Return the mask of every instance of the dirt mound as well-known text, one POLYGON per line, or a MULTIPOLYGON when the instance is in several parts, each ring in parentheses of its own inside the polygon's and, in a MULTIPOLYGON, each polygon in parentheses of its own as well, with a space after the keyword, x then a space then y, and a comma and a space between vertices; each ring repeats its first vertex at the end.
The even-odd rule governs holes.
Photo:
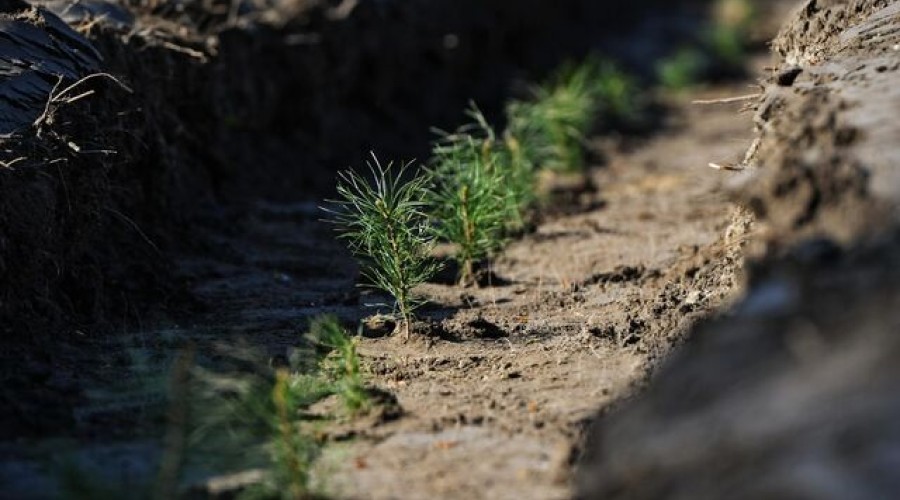
MULTIPOLYGON (((127 307, 121 296, 154 282, 151 278, 159 268, 158 250, 132 219, 135 204, 140 202, 140 178, 123 175, 122 166, 138 157, 136 144, 124 127, 134 122, 116 115, 128 90, 109 76, 101 74, 102 58, 92 44, 49 12, 22 2, 5 2, 3 18, 2 99, 3 104, 0 185, 0 323, 4 340, 24 339, 62 323, 103 322, 112 303, 127 307), (107 96, 106 101, 91 101, 90 96, 97 93, 107 96), (112 284, 117 292, 107 293, 112 284)), ((148 286, 144 296, 153 296, 154 286, 148 286)))
POLYGON ((91 44, 58 18, 44 10, 35 8, 22 1, 10 1, 0 5, 0 28, 4 34, 0 46, 0 70, 5 77, 0 88, 0 98, 4 104, 0 108, 0 135, 7 136, 38 121, 45 110, 48 98, 55 91, 61 91, 66 87, 58 87, 62 83, 69 84, 99 70, 100 57, 91 44))
POLYGON ((786 62, 769 80, 756 117, 760 135, 741 180, 741 196, 757 217, 756 241, 764 243, 757 261, 749 266, 748 294, 729 314, 698 329, 686 347, 655 378, 646 394, 592 425, 579 473, 581 498, 761 498, 875 498, 896 496, 900 488, 896 477, 900 406, 895 387, 900 359, 898 339, 900 287, 896 209, 900 203, 900 183, 897 176, 900 95, 896 87, 900 33, 900 2, 882 1, 811 2, 805 2, 772 45, 786 62))
POLYGON ((798 249, 793 257, 767 270, 731 317, 705 325, 695 332, 691 344, 667 365, 641 399, 596 427, 588 443, 580 483, 583 498, 888 498, 900 491, 896 474, 896 453, 900 446, 900 405, 895 386, 900 368, 900 317, 895 313, 900 295, 899 238, 887 236, 883 241, 842 255, 834 246, 812 244, 798 249))
POLYGON ((900 154, 893 141, 900 135, 900 125, 893 119, 900 110, 900 94, 896 86, 900 29, 896 21, 900 5, 883 1, 832 2, 827 8, 821 2, 811 1, 805 3, 796 16, 773 43, 774 50, 786 60, 766 86, 765 98, 756 112, 760 133, 758 153, 749 161, 759 169, 742 196, 770 232, 766 237, 769 243, 786 245, 809 236, 827 236, 843 242, 849 242, 895 223, 891 213, 900 199, 900 178, 896 169, 900 154))
MULTIPOLYGON (((866 29, 861 21, 869 24, 878 20, 869 18, 875 12, 891 4, 892 0, 805 0, 799 7, 791 20, 780 32, 772 44, 772 49, 788 65, 798 65, 807 66, 823 62, 853 45, 848 37, 856 36, 846 32, 850 27, 859 25, 859 29, 866 29)), ((878 18, 885 14, 890 15, 889 11, 880 13, 878 18)))

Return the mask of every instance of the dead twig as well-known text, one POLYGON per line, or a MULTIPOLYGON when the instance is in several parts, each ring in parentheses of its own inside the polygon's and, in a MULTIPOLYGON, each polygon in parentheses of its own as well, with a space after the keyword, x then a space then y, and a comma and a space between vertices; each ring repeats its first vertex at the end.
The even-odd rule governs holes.
POLYGON ((739 171, 744 170, 744 166, 737 164, 720 164, 711 162, 707 164, 711 168, 718 170, 735 171, 739 171))
POLYGON ((50 108, 54 101, 54 96, 56 93, 56 91, 61 84, 63 80, 63 76, 59 75, 57 81, 52 88, 45 105, 44 110, 33 123, 33 126, 39 129, 41 124, 45 122, 47 118, 50 114, 50 108))
POLYGON ((208 61, 208 57, 204 52, 180 45, 164 40, 160 42, 163 47, 172 50, 172 51, 182 53, 199 61, 204 63, 208 61))
POLYGON ((24 157, 18 157, 8 161, 0 161, 0 167, 8 169, 12 169, 15 164, 25 160, 28 158, 24 157))
POLYGON ((106 78, 116 83, 124 90, 129 93, 133 93, 133 90, 111 74, 103 72, 99 72, 88 75, 78 80, 64 89, 54 97, 58 99, 88 81, 97 78, 106 78))
POLYGON ((158 246, 148 237, 135 221, 118 211, 104 206, 104 209, 118 217, 135 230, 142 238, 158 255, 162 255, 162 253, 158 246))
POLYGON ((699 105, 722 104, 741 102, 749 100, 756 99, 762 96, 762 93, 756 93, 739 96, 715 99, 703 100, 696 100, 692 101, 692 104, 699 105))
POLYGON ((79 94, 69 97, 65 97, 71 92, 88 81, 97 78, 106 78, 114 82, 124 90, 129 93, 133 93, 133 90, 115 77, 108 73, 101 72, 88 75, 76 81, 70 85, 59 91, 58 90, 63 81, 63 77, 59 76, 49 95, 42 112, 35 120, 32 125, 38 132, 39 137, 43 125, 50 122, 55 109, 63 105, 67 105, 94 94, 95 90, 88 90, 79 94))

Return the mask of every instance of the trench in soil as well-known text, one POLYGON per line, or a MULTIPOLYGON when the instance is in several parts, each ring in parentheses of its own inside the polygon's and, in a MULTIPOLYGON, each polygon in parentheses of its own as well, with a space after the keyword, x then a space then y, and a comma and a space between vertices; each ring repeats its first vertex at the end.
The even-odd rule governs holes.
MULTIPOLYGON (((419 290, 434 304, 422 311, 421 333, 406 344, 396 337, 363 338, 358 348, 372 384, 395 395, 405 414, 394 422, 353 421, 333 424, 318 430, 330 441, 316 474, 331 492, 343 497, 563 498, 571 495, 570 472, 584 423, 599 410, 632 394, 691 324, 721 307, 737 289, 735 271, 741 231, 734 237, 736 211, 722 188, 732 174, 711 170, 706 164, 738 161, 753 137, 750 116, 738 113, 738 105, 691 106, 696 93, 673 100, 663 128, 649 139, 616 141, 599 137, 591 146, 606 163, 589 171, 591 189, 569 189, 571 211, 546 216, 534 232, 510 244, 491 264, 497 282, 477 289, 432 283, 419 290)), ((153 476, 161 448, 158 438, 159 385, 177 347, 189 338, 203 352, 220 344, 253 346, 272 359, 283 359, 298 342, 308 318, 330 312, 351 324, 376 311, 367 306, 380 298, 354 287, 357 269, 322 218, 317 201, 276 202, 262 199, 222 216, 231 223, 198 229, 208 251, 180 257, 177 270, 207 309, 204 313, 179 324, 147 325, 89 346, 91 351, 104 353, 104 361, 80 372, 80 382, 90 388, 74 412, 78 425, 77 437, 64 440, 28 440, 4 445, 7 460, 2 472, 7 494, 49 492, 58 486, 45 457, 74 461, 83 470, 114 483, 137 484, 153 476)), ((701 97, 741 94, 747 86, 743 83, 703 91, 701 97)), ((209 470, 187 467, 184 483, 194 484, 208 479, 209 470)))

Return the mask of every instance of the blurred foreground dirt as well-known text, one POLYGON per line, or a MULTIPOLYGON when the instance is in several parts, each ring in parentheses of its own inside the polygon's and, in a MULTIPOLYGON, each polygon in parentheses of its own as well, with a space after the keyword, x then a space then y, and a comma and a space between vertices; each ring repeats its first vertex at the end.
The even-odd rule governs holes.
POLYGON ((746 171, 735 182, 735 189, 757 216, 747 294, 727 315, 699 327, 686 347, 657 374, 646 393, 593 425, 579 469, 580 498, 892 498, 900 494, 900 398, 896 389, 900 363, 900 276, 898 240, 900 103, 900 3, 891 1, 805 1, 772 45, 783 62, 767 82, 756 116, 760 139, 746 171))

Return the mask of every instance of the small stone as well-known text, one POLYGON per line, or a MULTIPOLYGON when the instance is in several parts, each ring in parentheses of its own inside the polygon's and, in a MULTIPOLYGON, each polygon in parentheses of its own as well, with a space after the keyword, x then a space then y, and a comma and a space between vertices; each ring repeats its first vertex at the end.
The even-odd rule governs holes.
POLYGON ((685 305, 696 305, 701 301, 703 297, 702 292, 698 291, 694 291, 689 294, 685 300, 685 305))

